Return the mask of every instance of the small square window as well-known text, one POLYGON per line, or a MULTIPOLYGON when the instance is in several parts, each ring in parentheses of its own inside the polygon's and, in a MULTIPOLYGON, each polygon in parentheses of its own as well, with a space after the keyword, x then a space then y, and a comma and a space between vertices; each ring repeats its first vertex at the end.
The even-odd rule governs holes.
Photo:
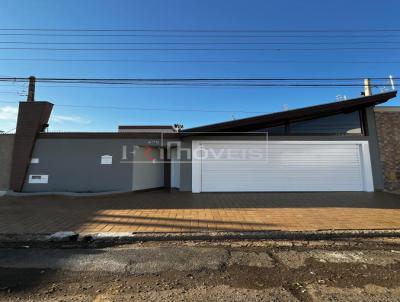
POLYGON ((104 165, 111 165, 112 163, 112 156, 110 155, 105 155, 101 156, 101 164, 104 165))

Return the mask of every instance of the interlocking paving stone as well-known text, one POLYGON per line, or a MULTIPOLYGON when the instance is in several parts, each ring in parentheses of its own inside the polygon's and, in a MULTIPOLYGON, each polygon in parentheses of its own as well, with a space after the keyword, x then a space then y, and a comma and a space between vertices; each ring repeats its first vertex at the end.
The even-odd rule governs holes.
POLYGON ((73 231, 82 233, 105 232, 183 232, 224 231, 266 231, 271 230, 300 231, 356 229, 400 229, 400 195, 385 193, 340 192, 336 193, 207 193, 195 194, 184 192, 153 191, 91 197, 44 196, 0 197, 0 233, 51 233, 61 231, 73 231))

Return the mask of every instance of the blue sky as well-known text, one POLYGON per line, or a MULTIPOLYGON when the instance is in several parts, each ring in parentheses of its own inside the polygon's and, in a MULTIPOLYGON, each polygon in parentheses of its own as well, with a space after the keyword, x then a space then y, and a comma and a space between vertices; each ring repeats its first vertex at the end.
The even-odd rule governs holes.
MULTIPOLYGON (((191 0, 101 1, 41 0, 33 1, 0 1, 0 28, 28 28, 173 29, 293 30, 328 29, 375 29, 400 28, 400 2, 395 0, 378 1, 321 1, 309 0, 251 1, 191 0)), ((283 110, 286 105, 290 109, 334 100, 338 94, 353 97, 359 96, 360 88, 193 88, 152 87, 108 88, 47 87, 43 84, 37 84, 37 100, 48 100, 55 104, 50 130, 57 131, 115 131, 119 124, 184 124, 186 128, 207 123, 218 122, 252 115, 241 111, 271 112, 283 110), (233 113, 175 112, 104 109, 82 109, 57 106, 62 104, 125 107, 220 110, 240 111, 233 113)), ((398 70, 399 64, 338 64, 244 63, 80 62, 12 61, 0 60, 0 76, 75 77, 136 78, 204 77, 386 77, 390 74, 399 76, 398 70)), ((211 52, 191 51, 91 52, 0 50, 0 59, 29 59, 33 58, 72 59, 184 60, 212 60, 331 61, 399 61, 399 50, 306 51, 302 52, 235 51, 211 52)), ((382 33, 370 33, 377 37, 363 38, 278 38, 183 38, 137 37, 54 37, 0 36, 0 41, 51 42, 259 42, 304 42, 387 41, 399 43, 385 46, 400 46, 400 34, 392 32, 388 38, 382 33)), ((0 130, 10 130, 15 126, 16 104, 0 103, 0 130)), ((24 87, 0 84, 0 101, 7 102, 19 101, 25 98, 16 92, 24 92, 24 87)), ((390 105, 398 105, 395 99, 390 105)))

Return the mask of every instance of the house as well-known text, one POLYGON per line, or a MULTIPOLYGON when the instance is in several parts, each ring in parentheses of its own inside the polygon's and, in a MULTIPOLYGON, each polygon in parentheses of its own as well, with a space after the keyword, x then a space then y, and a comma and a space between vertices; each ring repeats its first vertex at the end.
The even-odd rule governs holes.
POLYGON ((53 133, 45 131, 53 105, 48 102, 20 102, 16 133, 12 136, 0 135, 2 144, 0 162, 4 168, 1 175, 3 179, 0 184, 3 188, 21 192, 92 192, 145 190, 164 187, 193 192, 264 192, 277 191, 281 192, 318 191, 364 191, 369 192, 387 189, 400 189, 399 148, 392 145, 399 142, 400 111, 396 108, 374 107, 395 97, 397 92, 393 91, 346 100, 203 126, 179 131, 175 126, 120 126, 117 133, 91 132, 53 133))

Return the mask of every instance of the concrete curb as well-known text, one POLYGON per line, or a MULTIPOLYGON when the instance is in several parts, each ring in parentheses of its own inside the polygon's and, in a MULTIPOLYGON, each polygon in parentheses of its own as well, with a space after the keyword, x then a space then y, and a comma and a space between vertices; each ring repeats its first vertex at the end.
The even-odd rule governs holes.
POLYGON ((298 240, 316 240, 346 238, 363 238, 386 237, 400 237, 400 230, 344 230, 298 231, 278 231, 248 232, 212 232, 168 233, 110 233, 82 234, 81 233, 80 240, 89 241, 113 241, 124 242, 147 241, 201 240, 232 240, 255 239, 298 240))
POLYGON ((143 241, 174 241, 197 240, 257 240, 327 240, 354 238, 370 238, 389 237, 400 238, 400 229, 394 229, 392 230, 328 230, 306 231, 281 231, 277 230, 258 232, 199 232, 177 233, 134 233, 130 232, 104 233, 84 233, 80 234, 73 232, 59 232, 52 234, 0 234, 0 244, 15 243, 13 244, 50 243, 64 243, 83 244, 87 243, 110 244, 120 244, 133 243, 143 241))

